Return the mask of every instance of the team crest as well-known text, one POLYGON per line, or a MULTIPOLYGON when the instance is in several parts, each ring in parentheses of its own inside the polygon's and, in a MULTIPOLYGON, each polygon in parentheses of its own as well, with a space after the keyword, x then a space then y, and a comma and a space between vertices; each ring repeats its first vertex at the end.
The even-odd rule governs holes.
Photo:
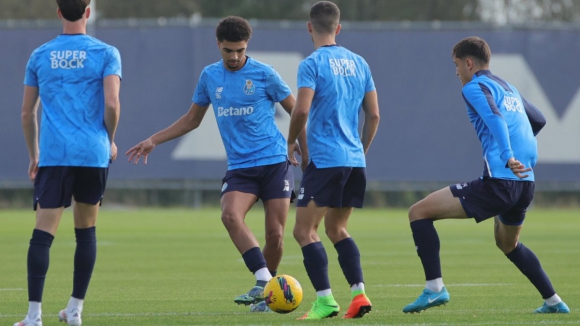
POLYGON ((246 80, 246 84, 245 84, 243 89, 245 94, 247 95, 251 95, 254 94, 255 90, 255 87, 251 80, 246 80))
POLYGON ((223 87, 217 87, 215 93, 216 100, 217 99, 221 99, 221 94, 223 90, 223 87))

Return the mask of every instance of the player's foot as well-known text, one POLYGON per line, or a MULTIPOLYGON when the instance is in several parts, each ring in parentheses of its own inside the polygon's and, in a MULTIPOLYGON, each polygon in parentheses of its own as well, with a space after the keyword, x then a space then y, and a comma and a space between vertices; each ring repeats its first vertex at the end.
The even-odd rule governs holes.
POLYGON ((354 297, 351 303, 347 309, 346 315, 342 318, 350 319, 348 318, 360 318, 367 313, 371 311, 372 305, 368 297, 363 293, 354 297))
POLYGON ((36 315, 34 318, 30 319, 28 316, 23 320, 14 324, 13 326, 40 326, 44 325, 42 323, 41 317, 40 315, 36 315))
POLYGON ((273 312, 266 303, 265 301, 262 301, 255 304, 251 304, 250 307, 250 312, 273 312))
POLYGON ((316 301, 313 304, 312 308, 303 316, 296 319, 301 320, 317 320, 334 317, 338 315, 340 308, 338 304, 331 295, 323 297, 318 297, 316 301))
POLYGON ((65 310, 61 310, 58 315, 60 323, 61 322, 65 322, 70 326, 81 326, 81 323, 82 324, 80 311, 77 309, 71 310, 73 311, 69 311, 65 310))
POLYGON ((403 310, 404 313, 418 313, 429 308, 444 305, 451 300, 448 292, 444 286, 441 291, 437 292, 432 291, 428 289, 424 289, 422 294, 418 298, 416 301, 404 307, 403 310))
POLYGON ((540 307, 535 310, 534 313, 570 313, 570 310, 568 306, 562 301, 555 305, 551 306, 548 306, 544 301, 544 304, 540 307))
POLYGON ((237 296, 234 300, 235 303, 240 304, 248 305, 257 303, 263 301, 264 301, 264 296, 263 294, 264 288, 260 286, 254 286, 251 290, 244 294, 237 296))

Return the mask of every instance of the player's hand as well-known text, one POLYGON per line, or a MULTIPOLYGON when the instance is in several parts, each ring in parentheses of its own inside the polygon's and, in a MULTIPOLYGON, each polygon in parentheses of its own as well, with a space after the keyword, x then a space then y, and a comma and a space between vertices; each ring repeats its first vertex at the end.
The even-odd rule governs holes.
POLYGON ((38 160, 30 160, 28 172, 29 179, 32 181, 34 181, 36 176, 38 172, 38 164, 39 164, 38 160))
MULTIPOLYGON (((287 152, 288 158, 290 162, 293 166, 298 166, 299 164, 295 156, 296 147, 296 143, 291 143, 293 144, 287 144, 288 148, 287 152)), ((298 150, 299 152, 299 149, 298 150)))
POLYGON ((148 154, 154 149, 156 145, 152 141, 150 137, 129 149, 124 155, 129 156, 128 161, 133 161, 137 165, 142 155, 144 157, 144 164, 147 164, 148 154))
POLYGON ((527 172, 528 172, 532 170, 532 168, 527 168, 520 162, 516 159, 511 157, 508 161, 508 165, 511 170, 517 177, 521 179, 526 178, 530 175, 526 174, 521 174, 527 172))
POLYGON ((110 153, 110 162, 115 161, 117 157, 118 153, 118 150, 116 145, 113 141, 111 144, 110 153))

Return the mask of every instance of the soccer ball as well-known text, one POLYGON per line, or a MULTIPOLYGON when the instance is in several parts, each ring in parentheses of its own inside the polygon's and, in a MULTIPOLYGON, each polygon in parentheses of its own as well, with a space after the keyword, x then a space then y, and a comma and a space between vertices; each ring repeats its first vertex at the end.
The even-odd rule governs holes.
POLYGON ((277 275, 270 280, 265 286, 264 291, 265 302, 272 311, 279 313, 288 313, 294 311, 301 303, 303 296, 303 292, 300 284, 294 277, 287 275, 277 275))

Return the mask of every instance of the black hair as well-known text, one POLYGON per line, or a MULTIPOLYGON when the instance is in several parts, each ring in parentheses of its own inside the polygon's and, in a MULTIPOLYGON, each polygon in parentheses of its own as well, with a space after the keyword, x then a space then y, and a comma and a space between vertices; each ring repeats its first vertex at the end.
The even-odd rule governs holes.
POLYGON ((252 31, 248 21, 241 17, 237 16, 228 16, 220 21, 216 29, 216 36, 217 40, 221 42, 225 41, 232 42, 248 41, 251 37, 252 31))

